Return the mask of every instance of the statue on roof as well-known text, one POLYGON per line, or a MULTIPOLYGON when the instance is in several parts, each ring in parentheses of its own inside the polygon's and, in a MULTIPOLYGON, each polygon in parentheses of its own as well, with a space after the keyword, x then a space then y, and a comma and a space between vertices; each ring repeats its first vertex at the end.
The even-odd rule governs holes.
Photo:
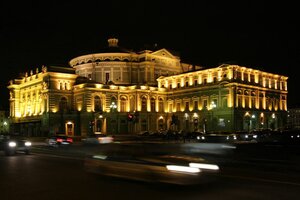
POLYGON ((47 72, 47 67, 43 65, 42 68, 42 72, 45 73, 47 72))

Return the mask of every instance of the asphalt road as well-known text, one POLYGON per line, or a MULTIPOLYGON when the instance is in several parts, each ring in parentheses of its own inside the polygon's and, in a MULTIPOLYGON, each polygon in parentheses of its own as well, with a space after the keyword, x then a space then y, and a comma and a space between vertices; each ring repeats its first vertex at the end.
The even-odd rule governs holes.
POLYGON ((87 173, 84 169, 83 162, 84 152, 94 152, 99 147, 93 146, 79 146, 81 145, 70 148, 56 148, 52 149, 47 147, 44 152, 40 147, 30 155, 19 154, 14 156, 7 157, 0 153, 0 199, 7 200, 21 200, 74 199, 173 199, 248 199, 281 199, 298 199, 300 194, 300 167, 299 160, 295 160, 299 154, 293 149, 279 146, 271 147, 257 147, 253 149, 253 146, 239 147, 229 154, 208 155, 211 159, 219 160, 221 171, 214 182, 207 184, 191 186, 175 186, 159 184, 152 184, 106 177, 106 178, 96 175, 87 173), (72 154, 76 148, 78 153, 72 154), (258 152, 262 152, 259 156, 255 156, 258 152))

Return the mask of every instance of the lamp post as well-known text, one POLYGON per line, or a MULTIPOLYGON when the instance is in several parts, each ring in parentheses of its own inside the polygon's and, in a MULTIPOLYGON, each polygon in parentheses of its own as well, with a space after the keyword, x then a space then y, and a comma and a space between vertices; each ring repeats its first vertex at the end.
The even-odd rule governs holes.
POLYGON ((8 124, 5 120, 3 123, 4 127, 4 132, 7 133, 8 133, 8 124))
POLYGON ((245 118, 245 120, 247 124, 247 130, 249 134, 250 131, 250 120, 251 120, 249 112, 246 112, 244 116, 245 118))
MULTIPOLYGON (((115 101, 111 102, 110 108, 112 113, 115 113, 115 112, 117 108, 117 106, 115 102, 113 102, 115 101)), ((116 119, 116 123, 117 127, 116 128, 116 132, 118 132, 118 119, 116 119)), ((113 127, 113 133, 115 133, 114 129, 115 131, 115 127, 113 125, 112 129, 113 127)), ((114 115, 116 114, 112 114, 114 115)))
POLYGON ((115 102, 112 102, 110 106, 110 107, 112 110, 113 111, 117 108, 117 104, 116 106, 115 102))
POLYGON ((212 101, 210 105, 212 115, 210 116, 212 116, 211 123, 212 126, 211 131, 214 127, 214 114, 213 116, 214 112, 213 114, 213 109, 217 107, 216 103, 213 101, 212 101))

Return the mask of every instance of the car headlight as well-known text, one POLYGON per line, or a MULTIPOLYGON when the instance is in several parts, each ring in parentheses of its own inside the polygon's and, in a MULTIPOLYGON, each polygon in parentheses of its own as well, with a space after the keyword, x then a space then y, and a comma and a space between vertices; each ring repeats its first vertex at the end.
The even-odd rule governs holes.
POLYGON ((212 164, 198 163, 189 163, 189 166, 195 168, 204 169, 215 170, 219 170, 219 166, 217 165, 212 164))
POLYGON ((8 147, 16 147, 16 142, 12 141, 10 141, 8 145, 10 146, 8 147))
POLYGON ((167 165, 166 168, 171 171, 180 172, 194 173, 198 173, 202 171, 198 168, 186 166, 171 165, 167 165))
POLYGON ((31 142, 27 141, 25 142, 25 146, 31 146, 33 144, 31 142))
POLYGON ((205 140, 205 137, 203 136, 197 136, 197 139, 199 140, 202 139, 200 140, 205 140))

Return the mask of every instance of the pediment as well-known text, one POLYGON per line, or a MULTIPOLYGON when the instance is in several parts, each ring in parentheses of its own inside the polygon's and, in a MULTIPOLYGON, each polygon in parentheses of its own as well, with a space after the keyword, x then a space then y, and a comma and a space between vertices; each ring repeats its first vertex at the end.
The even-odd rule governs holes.
POLYGON ((174 58, 172 59, 177 58, 167 50, 164 48, 162 49, 161 49, 150 54, 157 56, 160 56, 170 58, 174 58))

